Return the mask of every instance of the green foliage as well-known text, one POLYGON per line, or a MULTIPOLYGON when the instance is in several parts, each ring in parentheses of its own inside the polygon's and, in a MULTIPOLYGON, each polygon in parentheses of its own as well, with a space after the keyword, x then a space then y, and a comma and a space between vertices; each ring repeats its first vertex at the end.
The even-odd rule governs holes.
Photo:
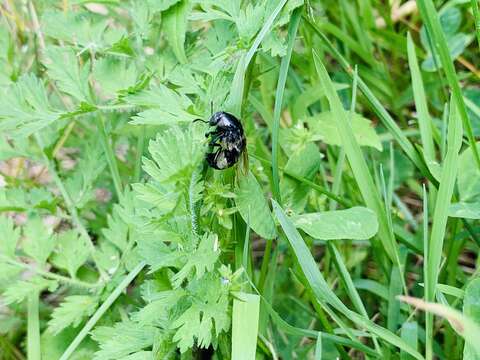
POLYGON ((475 1, 449 1, 436 10, 434 0, 417 0, 418 11, 408 2, 304 0, 206 0, 56 1, 46 0, 2 3, 0 29, 0 359, 100 360, 193 359, 293 359, 473 359, 478 357, 478 220, 480 216, 480 178, 476 142, 480 105, 478 86, 478 11, 475 1), (222 172, 210 168, 204 159, 209 147, 210 116, 217 111, 230 111, 241 120, 248 146, 240 163, 222 172))

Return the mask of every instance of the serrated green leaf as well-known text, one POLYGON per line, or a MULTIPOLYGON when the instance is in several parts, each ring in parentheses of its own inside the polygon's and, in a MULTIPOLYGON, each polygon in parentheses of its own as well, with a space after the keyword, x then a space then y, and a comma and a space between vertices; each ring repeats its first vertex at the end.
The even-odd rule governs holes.
POLYGON ((14 257, 18 241, 20 238, 20 229, 14 226, 13 220, 11 218, 4 216, 0 216, 0 254, 4 255, 10 258, 14 257))
POLYGON ((319 213, 310 213, 293 216, 292 219, 296 227, 300 228, 315 239, 326 240, 338 240, 342 239, 363 240, 373 237, 378 232, 378 222, 375 213, 370 209, 363 207, 354 207, 349 209, 323 212, 319 213))
POLYGON ((85 64, 80 68, 74 50, 70 48, 51 46, 46 51, 46 56, 44 63, 47 68, 48 74, 51 78, 57 82, 59 89, 65 93, 70 95, 80 102, 92 103, 89 86, 88 75, 89 77, 89 63, 85 64))
POLYGON ((58 268, 64 269, 69 273, 70 277, 75 278, 78 270, 87 260, 90 252, 89 243, 87 239, 86 239, 75 230, 67 230, 57 235, 57 244, 50 261, 58 268))
POLYGON ((186 262, 184 266, 172 277, 174 288, 178 288, 192 271, 195 270, 195 277, 199 279, 207 272, 212 271, 217 260, 220 254, 218 247, 218 238, 216 234, 206 233, 200 240, 197 249, 193 252, 188 253, 184 255, 186 262))
POLYGON ((235 202, 239 212, 244 220, 257 234, 266 239, 273 239, 276 235, 276 230, 272 215, 262 189, 253 174, 249 172, 247 176, 241 177, 239 180, 239 185, 235 192, 236 195, 235 202))
POLYGON ((100 350, 95 353, 94 360, 114 360, 149 347, 152 346, 155 332, 155 328, 150 326, 141 326, 132 321, 125 321, 123 322, 119 322, 112 326, 101 326, 96 328, 92 333, 92 338, 99 343, 100 350))
POLYGON ((61 113, 53 108, 49 102, 45 88, 39 79, 33 75, 29 74, 23 76, 15 83, 8 87, 1 89, 0 104, 0 131, 11 136, 18 136, 25 137, 53 123, 60 117, 61 113))
POLYGON ((174 127, 158 134, 155 140, 150 141, 149 147, 149 151, 154 161, 144 158, 144 170, 155 180, 161 183, 166 183, 174 181, 178 182, 189 180, 193 171, 201 162, 203 155, 201 148, 199 136, 196 136, 191 128, 182 131, 179 127, 174 127))
POLYGON ((180 195, 175 189, 171 187, 163 186, 155 182, 152 182, 147 184, 133 184, 132 186, 138 197, 140 199, 154 206, 156 210, 162 213, 167 213, 172 211, 176 206, 179 200, 180 195))
POLYGON ((172 6, 167 10, 162 13, 164 31, 175 55, 180 63, 186 63, 187 59, 184 48, 185 36, 187 29, 187 18, 190 7, 187 0, 181 0, 181 1, 172 6))
POLYGON ((41 265, 45 264, 48 258, 52 252, 55 246, 56 240, 51 229, 47 228, 39 217, 36 217, 29 220, 23 229, 23 234, 25 238, 23 242, 23 249, 25 253, 37 261, 41 265))
POLYGON ((96 309, 97 305, 97 298, 92 296, 80 295, 73 295, 65 298, 58 307, 56 307, 52 313, 51 318, 48 324, 48 329, 52 334, 56 335, 65 328, 70 326, 77 327, 87 317, 92 315, 96 309))
POLYGON ((22 281, 17 281, 12 284, 6 288, 2 295, 5 304, 19 303, 26 299, 28 296, 33 295, 38 296, 38 292, 39 293, 47 289, 51 292, 55 291, 57 289, 58 285, 57 281, 52 280, 48 280, 38 276, 36 276, 28 280, 22 281))

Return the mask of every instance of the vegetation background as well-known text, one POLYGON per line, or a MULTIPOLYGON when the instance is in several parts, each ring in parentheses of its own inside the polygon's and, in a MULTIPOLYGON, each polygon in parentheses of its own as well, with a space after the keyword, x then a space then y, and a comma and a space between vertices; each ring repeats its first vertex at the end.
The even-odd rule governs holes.
POLYGON ((480 135, 480 18, 477 0, 420 1, 339 0, 97 0, 3 0, 0 7, 0 359, 46 360, 239 359, 480 359, 480 288, 478 251, 480 243, 480 158, 475 139, 480 135), (228 111, 241 119, 248 141, 249 172, 236 168, 217 172, 204 165, 207 125, 193 119, 208 119, 212 111, 228 111))

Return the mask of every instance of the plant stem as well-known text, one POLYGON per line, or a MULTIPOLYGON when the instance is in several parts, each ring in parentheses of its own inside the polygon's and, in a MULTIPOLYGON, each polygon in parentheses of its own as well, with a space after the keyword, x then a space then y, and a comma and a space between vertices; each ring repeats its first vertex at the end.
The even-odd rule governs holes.
POLYGON ((67 348, 60 358, 60 360, 67 360, 73 353, 83 340, 93 328, 97 322, 105 313, 124 290, 134 279, 146 265, 144 261, 142 261, 121 281, 113 291, 96 311, 93 315, 84 326, 67 348))
POLYGON ((142 158, 144 150, 145 144, 145 135, 146 131, 145 129, 145 125, 141 126, 141 132, 138 137, 137 142, 137 151, 136 155, 134 173, 133 182, 136 182, 135 183, 140 181, 141 171, 142 158))
POLYGON ((101 143, 102 143, 109 167, 118 199, 121 200, 123 195, 122 186, 121 180, 117 164, 112 148, 109 143, 106 131, 103 117, 99 116, 97 120, 97 127, 99 131, 101 143))

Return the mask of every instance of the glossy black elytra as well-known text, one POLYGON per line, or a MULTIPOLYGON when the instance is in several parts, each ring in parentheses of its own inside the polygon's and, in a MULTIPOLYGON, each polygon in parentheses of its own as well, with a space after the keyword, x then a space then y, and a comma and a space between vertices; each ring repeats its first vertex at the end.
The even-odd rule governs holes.
POLYGON ((208 122, 197 118, 195 121, 201 121, 207 123, 215 129, 206 133, 205 136, 210 139, 209 146, 206 156, 206 160, 209 166, 215 169, 222 170, 233 166, 244 152, 246 147, 246 140, 241 122, 232 114, 225 112, 217 112, 213 114, 208 122))

